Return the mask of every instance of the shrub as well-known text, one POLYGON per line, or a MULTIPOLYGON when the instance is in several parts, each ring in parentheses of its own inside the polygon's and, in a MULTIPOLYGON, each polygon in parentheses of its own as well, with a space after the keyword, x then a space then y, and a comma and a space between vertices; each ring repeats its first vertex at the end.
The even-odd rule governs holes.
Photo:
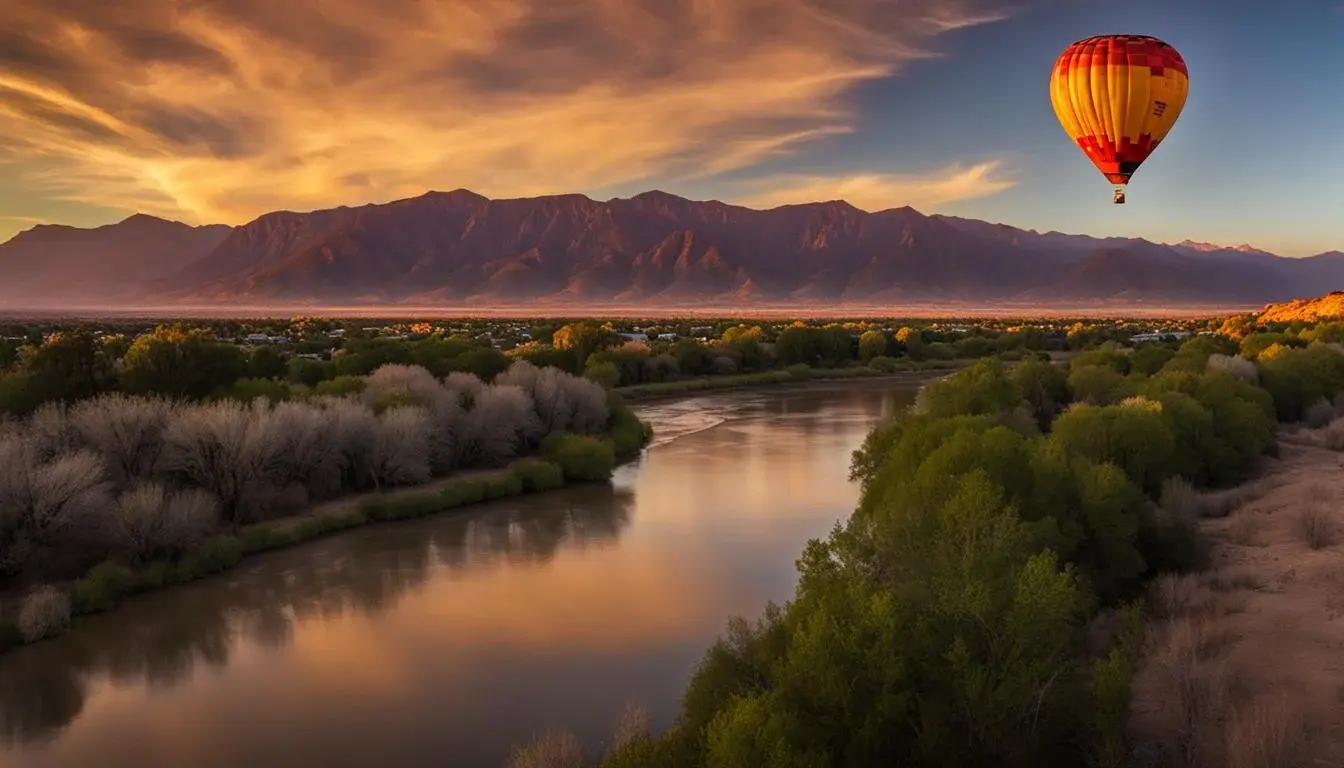
POLYGON ((99 564, 90 570, 85 576, 74 583, 72 590, 72 599, 75 612, 81 614, 110 610, 120 598, 132 592, 136 587, 135 574, 123 565, 110 561, 99 564))
POLYGON ((548 730, 526 745, 513 750, 510 764, 511 768, 584 768, 587 764, 582 746, 573 733, 563 730, 548 730))
POLYGON ((555 433, 544 440, 541 447, 543 456, 560 467, 566 479, 574 481, 599 481, 609 479, 615 467, 615 453, 611 442, 593 437, 559 433, 555 433))
POLYGON ((43 586, 28 594, 24 600, 18 616, 17 627, 24 641, 29 643, 58 635, 68 626, 71 614, 70 603, 66 595, 53 587, 43 586))
POLYGON ((218 503, 208 492, 198 489, 170 491, 160 484, 148 483, 130 489, 118 499, 113 519, 114 535, 121 549, 135 562, 145 562, 159 558, 174 559, 199 545, 212 530, 218 517, 218 503))
POLYGON ((1335 417, 1335 409, 1333 404, 1323 396, 1305 410, 1303 420, 1308 428, 1317 429, 1327 426, 1335 417))
POLYGON ((1207 369, 1221 371, 1253 384, 1258 383, 1259 373, 1255 363, 1243 357, 1218 354, 1213 354, 1208 357, 1207 369))
POLYGON ((1328 510, 1319 504, 1310 504, 1297 512, 1295 523, 1296 530, 1303 541, 1313 550, 1318 550, 1332 546, 1336 542, 1338 530, 1335 521, 1328 510))
POLYGON ((522 492, 530 493, 539 492, 556 488, 562 486, 565 481, 564 469, 552 462, 533 458, 517 460, 510 465, 510 472, 520 479, 522 492))
POLYGON ((611 417, 605 435, 612 441, 616 459, 621 462, 637 458, 652 438, 652 430, 649 424, 640 420, 630 408, 622 404, 617 404, 611 411, 611 417))
POLYGON ((584 378, 598 384, 605 389, 612 389, 620 383, 621 377, 620 369, 614 362, 589 362, 583 373, 584 378))
POLYGON ((899 369, 900 365, 896 359, 885 355, 879 355, 868 361, 867 365, 874 370, 885 373, 892 373, 899 369))
POLYGON ((221 572, 236 565, 243 555, 243 543, 239 538, 220 534, 209 539, 195 551, 182 559, 178 566, 178 580, 188 581, 221 572))
POLYGON ((313 389, 314 395, 336 397, 358 394, 362 392, 366 384, 366 380, 362 377, 349 375, 342 375, 328 380, 319 382, 313 389))

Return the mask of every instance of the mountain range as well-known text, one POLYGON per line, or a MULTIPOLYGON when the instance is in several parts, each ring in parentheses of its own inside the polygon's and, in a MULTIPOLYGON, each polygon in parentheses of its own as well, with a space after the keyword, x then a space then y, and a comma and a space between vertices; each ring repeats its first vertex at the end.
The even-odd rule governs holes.
POLYGON ((577 307, 626 306, 652 308, 732 307, 1071 306, 1165 306, 1254 307, 1344 287, 1344 253, 1334 251, 1305 258, 1282 257, 1246 246, 1225 247, 1203 243, 1162 244, 1134 238, 1101 238, 1025 229, 901 208, 869 213, 839 200, 758 210, 712 201, 693 201, 658 191, 602 202, 580 195, 492 200, 462 189, 392 202, 303 213, 273 212, 239 226, 189 226, 144 215, 94 229, 41 224, 0 245, 0 304, 17 309, 74 306, 310 306, 577 307))

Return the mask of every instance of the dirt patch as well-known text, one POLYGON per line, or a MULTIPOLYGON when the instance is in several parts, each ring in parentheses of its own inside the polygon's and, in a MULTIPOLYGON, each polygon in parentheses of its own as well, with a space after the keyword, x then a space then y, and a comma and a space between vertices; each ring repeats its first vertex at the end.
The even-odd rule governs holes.
POLYGON ((1134 681, 1133 730, 1146 764, 1188 768, 1344 765, 1344 454, 1324 447, 1326 436, 1299 430, 1281 435, 1279 460, 1267 461, 1259 478, 1245 485, 1225 516, 1209 517, 1199 523, 1211 546, 1209 569, 1202 574, 1164 577, 1153 586, 1152 613, 1145 656, 1134 681))

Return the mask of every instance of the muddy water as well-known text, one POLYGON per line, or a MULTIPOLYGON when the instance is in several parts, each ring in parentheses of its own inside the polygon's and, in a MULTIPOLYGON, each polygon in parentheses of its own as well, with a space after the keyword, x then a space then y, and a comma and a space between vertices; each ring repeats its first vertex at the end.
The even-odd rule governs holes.
POLYGON ((850 455, 873 425, 913 399, 916 384, 849 382, 708 396, 639 407, 658 434, 642 460, 619 470, 611 483, 490 504, 468 514, 369 527, 252 559, 219 578, 143 596, 112 613, 91 618, 66 636, 0 656, 0 766, 428 766, 499 767, 513 744, 550 725, 566 726, 595 748, 608 734, 624 702, 643 703, 661 728, 674 717, 688 673, 732 613, 756 615, 767 599, 787 599, 795 582, 794 562, 808 538, 823 535, 852 509, 858 491, 847 479, 850 455))

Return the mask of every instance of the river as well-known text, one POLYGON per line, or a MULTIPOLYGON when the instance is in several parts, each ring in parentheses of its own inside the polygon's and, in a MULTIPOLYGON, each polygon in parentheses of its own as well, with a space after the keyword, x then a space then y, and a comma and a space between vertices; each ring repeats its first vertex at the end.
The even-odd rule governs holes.
POLYGON ((733 613, 756 617, 767 600, 787 600, 796 584, 795 560, 808 539, 824 535, 854 507, 858 488, 847 480, 850 455, 874 424, 913 400, 916 383, 866 382, 825 383, 705 396, 638 407, 656 429, 655 442, 638 462, 619 468, 611 483, 492 503, 470 513, 371 526, 251 559, 217 578, 142 596, 107 614, 91 617, 62 637, 0 655, 0 765, 15 768, 123 766, 447 766, 500 768, 510 746, 549 726, 569 727, 591 748, 600 747, 627 701, 644 705, 658 729, 673 720, 689 673, 733 613))

